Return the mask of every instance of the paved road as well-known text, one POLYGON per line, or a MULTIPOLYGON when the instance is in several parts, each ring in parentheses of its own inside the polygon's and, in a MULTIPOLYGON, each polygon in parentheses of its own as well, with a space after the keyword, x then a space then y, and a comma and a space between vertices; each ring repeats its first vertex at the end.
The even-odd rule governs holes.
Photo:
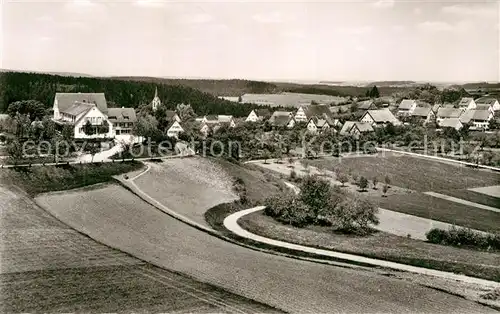
MULTIPOLYGON (((38 201, 62 220, 77 229, 91 235, 94 239, 166 268, 184 273, 204 282, 211 283, 238 294, 290 312, 313 313, 416 313, 472 313, 495 312, 490 309, 451 295, 397 279, 381 276, 365 270, 349 269, 296 260, 247 249, 211 236, 174 219, 146 203, 122 187, 112 185, 100 190, 79 191, 39 197, 38 201)), ((170 203, 172 210, 182 210, 182 204, 170 203)))

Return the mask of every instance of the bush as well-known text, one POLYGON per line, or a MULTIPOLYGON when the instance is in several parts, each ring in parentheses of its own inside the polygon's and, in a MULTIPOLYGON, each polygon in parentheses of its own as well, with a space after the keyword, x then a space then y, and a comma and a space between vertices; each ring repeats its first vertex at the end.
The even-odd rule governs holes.
POLYGON ((289 176, 290 181, 295 182, 297 178, 297 172, 296 174, 295 170, 292 170, 290 173, 290 178, 289 176))
POLYGON ((233 183, 233 189, 237 194, 239 198, 240 203, 245 204, 249 203, 248 202, 247 191, 245 183, 243 179, 238 177, 238 178, 235 179, 233 183))
POLYGON ((303 227, 310 223, 311 217, 309 209, 294 193, 288 193, 284 195, 277 195, 269 198, 265 200, 265 208, 264 213, 269 216, 275 218, 276 220, 285 224, 289 224, 298 227, 303 227))
POLYGON ((429 242, 437 244, 447 245, 461 247, 463 246, 470 247, 482 250, 500 250, 500 234, 486 234, 474 231, 468 228, 458 228, 454 226, 447 230, 435 228, 426 233, 426 237, 429 242))

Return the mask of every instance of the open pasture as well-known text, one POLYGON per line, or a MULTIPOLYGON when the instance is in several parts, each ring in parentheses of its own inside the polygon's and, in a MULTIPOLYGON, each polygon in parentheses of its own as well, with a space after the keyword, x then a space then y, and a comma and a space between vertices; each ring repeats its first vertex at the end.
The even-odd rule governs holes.
POLYGON ((500 174, 487 171, 420 158, 405 156, 399 156, 392 154, 387 156, 376 155, 363 157, 349 158, 330 158, 306 161, 311 165, 320 168, 331 170, 338 169, 371 179, 376 176, 381 183, 386 176, 390 177, 391 185, 423 192, 428 191, 441 191, 457 189, 465 189, 495 185, 500 183, 500 174))

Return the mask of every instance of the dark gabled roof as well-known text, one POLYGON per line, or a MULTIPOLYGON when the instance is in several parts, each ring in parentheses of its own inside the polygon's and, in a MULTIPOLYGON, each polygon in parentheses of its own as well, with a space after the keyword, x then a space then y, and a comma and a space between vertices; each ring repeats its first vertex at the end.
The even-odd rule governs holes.
POLYGON ((462 124, 468 124, 472 119, 474 115, 474 110, 467 110, 469 111, 465 111, 459 118, 462 124))
POLYGON ((169 120, 173 118, 176 114, 176 111, 172 110, 167 110, 165 111, 166 115, 168 121, 169 120))
POLYGON ((136 114, 134 109, 132 108, 109 108, 108 111, 108 118, 112 123, 119 122, 119 123, 124 122, 136 122, 137 120, 136 114))
POLYGON ((271 113, 269 109, 257 109, 256 108, 255 113, 259 118, 267 118, 271 116, 271 113))
POLYGON ((204 117, 209 121, 218 121, 218 116, 216 115, 208 115, 204 117))
POLYGON ((67 109, 72 106, 75 102, 88 103, 95 103, 97 107, 102 113, 106 114, 108 109, 107 104, 104 93, 55 93, 55 100, 58 104, 59 111, 63 111, 67 109))
POLYGON ((375 107, 375 105, 373 101, 371 100, 364 100, 366 101, 362 101, 358 103, 357 102, 358 109, 365 110, 371 109, 375 107))
POLYGON ((69 107, 59 111, 63 113, 70 115, 75 116, 75 117, 90 110, 90 109, 96 105, 89 103, 75 102, 74 104, 69 107))
POLYGON ((354 127, 356 127, 361 133, 366 132, 370 132, 374 131, 373 127, 368 123, 361 122, 355 121, 346 121, 343 126, 340 132, 342 134, 349 134, 354 127))
POLYGON ((277 126, 284 126, 288 125, 288 124, 293 118, 293 117, 285 115, 279 115, 274 117, 273 121, 271 121, 272 125, 277 126))
POLYGON ((493 102, 492 104, 486 103, 480 103, 479 105, 478 103, 475 109, 478 110, 491 110, 492 108, 493 102))
POLYGON ((497 99, 489 97, 490 96, 484 96, 486 97, 482 97, 476 100, 475 99, 476 104, 481 104, 494 105, 497 100, 497 99))
POLYGON ((426 117, 432 112, 432 108, 428 107, 416 107, 414 111, 412 112, 411 116, 422 117, 426 117))
POLYGON ((332 116, 332 113, 330 109, 330 106, 326 105, 309 105, 303 107, 304 111, 306 115, 309 119, 312 117, 321 117, 325 114, 330 117, 332 116))
POLYGON ((290 118, 293 114, 292 112, 284 111, 275 111, 271 116, 269 119, 269 122, 273 124, 274 124, 274 121, 279 118, 282 119, 281 117, 283 117, 290 118))
POLYGON ((472 119, 476 121, 488 121, 489 117, 491 116, 491 112, 487 110, 474 110, 474 113, 472 119))
POLYGON ((180 123, 175 120, 172 121, 167 124, 165 131, 166 130, 168 131, 175 123, 179 124, 179 126, 183 129, 184 129, 180 123))

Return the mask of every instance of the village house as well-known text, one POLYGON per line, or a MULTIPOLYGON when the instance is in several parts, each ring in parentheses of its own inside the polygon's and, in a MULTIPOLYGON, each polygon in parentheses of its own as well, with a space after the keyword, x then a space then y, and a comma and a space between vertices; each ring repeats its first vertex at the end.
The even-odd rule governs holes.
POLYGON ((458 107, 464 110, 471 110, 476 108, 476 104, 473 98, 469 97, 464 97, 459 101, 458 106, 458 107))
POLYGON ((402 100, 398 107, 397 115, 400 116, 410 116, 416 108, 417 106, 417 102, 414 100, 409 99, 405 99, 403 100, 402 100))
POLYGON ((308 121, 307 126, 307 128, 308 132, 312 133, 316 133, 325 131, 329 129, 333 126, 333 121, 332 121, 327 117, 323 118, 313 117, 308 121))
POLYGON ((115 135, 112 123, 108 119, 107 115, 108 111, 107 105, 104 93, 56 93, 53 106, 53 119, 56 124, 61 125, 71 125, 74 130, 74 138, 80 139, 89 138, 113 138, 115 135), (88 121, 94 129, 94 134, 86 134, 86 127, 88 121))
POLYGON ((474 113, 470 121, 471 125, 472 123, 472 128, 478 130, 485 130, 489 129, 489 123, 491 119, 493 119, 494 114, 491 111, 487 110, 474 110, 473 109, 474 113))
POLYGON ((354 121, 346 121, 343 126, 340 132, 341 135, 351 135, 357 138, 362 134, 368 133, 370 132, 374 132, 374 130, 371 124, 370 123, 354 121))
POLYGON ((314 105, 300 106, 296 113, 295 114, 294 118, 296 122, 306 122, 306 123, 313 117, 321 117, 328 116, 329 118, 333 118, 333 115, 328 105, 320 104, 322 105, 314 105))
POLYGON ((357 103, 357 106, 358 110, 372 110, 377 109, 377 107, 373 101, 374 100, 364 100, 366 101, 361 101, 357 103))
POLYGON ((108 108, 108 120, 112 123, 115 134, 117 137, 121 135, 131 135, 133 131, 134 126, 137 121, 135 110, 132 108, 126 108, 123 107, 119 108, 108 108))
POLYGON ((392 113, 388 108, 384 108, 384 109, 373 110, 369 110, 364 114, 360 120, 362 122, 368 123, 373 126, 384 126, 390 123, 394 125, 400 125, 401 123, 392 113))
POLYGON ((486 96, 484 97, 482 97, 476 100, 475 101, 477 105, 477 106, 482 105, 489 105, 493 110, 494 111, 499 111, 500 109, 500 104, 498 100, 497 99, 486 96))
POLYGON ((464 113, 464 109, 446 106, 438 109, 436 116, 436 121, 438 124, 445 119, 459 119, 462 115, 464 113))
POLYGON ((276 127, 281 127, 292 128, 295 126, 296 122, 294 118, 293 112, 281 111, 275 111, 271 116, 268 121, 271 126, 276 127))
POLYGON ((168 124, 166 128, 168 137, 178 138, 178 135, 183 132, 184 132, 184 130, 178 121, 174 120, 168 124))
POLYGON ((440 128, 442 128, 449 127, 458 130, 460 130, 463 126, 459 118, 446 118, 437 123, 440 128))
POLYGON ((167 110, 165 111, 166 115, 167 121, 172 121, 174 120, 180 123, 181 122, 182 122, 180 117, 179 116, 176 112, 177 111, 171 110, 167 110))
POLYGON ((495 111, 492 104, 476 104, 476 109, 474 110, 485 110, 491 112, 494 116, 495 112, 495 111))
POLYGON ((269 118, 271 116, 271 112, 267 109, 255 109, 257 110, 252 110, 245 120, 245 122, 255 122, 262 121, 269 118))
POLYGON ((412 120, 420 124, 426 125, 427 124, 435 119, 435 115, 431 107, 416 107, 410 116, 412 120))

